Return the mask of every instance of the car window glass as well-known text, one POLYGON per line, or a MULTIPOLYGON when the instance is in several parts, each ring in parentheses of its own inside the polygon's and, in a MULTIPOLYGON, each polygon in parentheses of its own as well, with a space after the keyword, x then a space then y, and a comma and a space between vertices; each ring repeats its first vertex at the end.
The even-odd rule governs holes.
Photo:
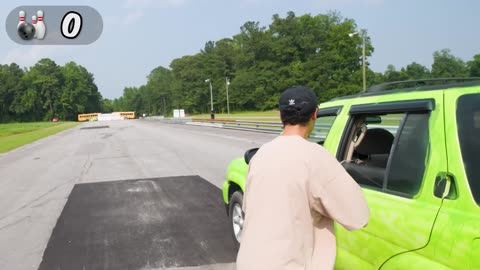
POLYGON ((399 135, 398 142, 395 144, 389 166, 387 178, 386 189, 391 191, 398 192, 410 195, 416 195, 421 185, 426 165, 427 153, 429 142, 428 122, 429 114, 407 114, 404 125, 399 135))
POLYGON ((336 116, 323 116, 325 117, 320 117, 316 120, 314 128, 309 138, 310 141, 314 141, 316 142, 320 140, 325 140, 336 118, 336 116))
POLYGON ((457 130, 459 139, 463 162, 469 185, 473 196, 478 205, 480 202, 480 153, 480 94, 471 94, 467 95, 464 95, 459 98, 457 104, 457 111, 456 115, 457 121, 457 130))

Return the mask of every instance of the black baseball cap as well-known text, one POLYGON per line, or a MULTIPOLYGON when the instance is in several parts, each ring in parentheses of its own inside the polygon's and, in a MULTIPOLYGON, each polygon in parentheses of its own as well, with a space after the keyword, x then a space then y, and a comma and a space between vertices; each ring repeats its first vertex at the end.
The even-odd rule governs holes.
POLYGON ((294 108, 298 111, 305 113, 313 113, 317 107, 317 98, 313 90, 307 87, 303 86, 294 86, 285 90, 281 95, 279 101, 279 110, 282 111, 288 108, 294 108))

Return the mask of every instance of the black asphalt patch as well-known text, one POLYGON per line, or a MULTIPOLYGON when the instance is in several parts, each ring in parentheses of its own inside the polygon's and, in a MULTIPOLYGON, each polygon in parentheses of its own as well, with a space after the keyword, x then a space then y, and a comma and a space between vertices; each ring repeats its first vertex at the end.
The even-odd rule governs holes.
POLYGON ((235 262, 236 254, 230 234, 230 228, 221 196, 221 190, 198 176, 175 177, 82 184, 75 185, 53 231, 39 268, 41 270, 54 270, 67 269, 71 270, 110 269, 142 269, 195 266, 235 262))
POLYGON ((107 125, 103 125, 105 126, 95 126, 85 127, 79 128, 83 130, 84 129, 98 129, 109 128, 109 126, 107 125))

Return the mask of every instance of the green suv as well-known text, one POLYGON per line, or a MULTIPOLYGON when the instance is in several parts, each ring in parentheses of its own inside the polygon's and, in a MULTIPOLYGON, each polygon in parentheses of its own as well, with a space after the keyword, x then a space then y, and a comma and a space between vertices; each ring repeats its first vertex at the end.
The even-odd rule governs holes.
MULTIPOLYGON (((335 224, 338 248, 335 269, 480 269, 480 78, 450 78, 388 83, 372 87, 362 94, 337 98, 319 105, 319 111, 314 133, 314 138, 334 155, 352 177, 362 188, 368 202, 371 214, 369 224, 361 230, 350 232, 335 224)), ((242 200, 249 161, 257 149, 251 149, 241 158, 233 160, 229 165, 223 188, 223 197, 231 221, 233 238, 239 245, 243 225, 242 200)), ((271 186, 271 192, 275 192, 275 186, 271 186)))

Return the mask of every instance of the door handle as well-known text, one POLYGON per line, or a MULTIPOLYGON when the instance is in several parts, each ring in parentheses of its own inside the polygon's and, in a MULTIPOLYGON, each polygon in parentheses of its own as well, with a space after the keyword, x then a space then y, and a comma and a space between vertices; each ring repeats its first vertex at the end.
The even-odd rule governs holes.
POLYGON ((446 172, 441 172, 437 174, 435 182, 434 193, 435 196, 442 199, 456 199, 457 195, 455 183, 454 178, 452 175, 446 172))

